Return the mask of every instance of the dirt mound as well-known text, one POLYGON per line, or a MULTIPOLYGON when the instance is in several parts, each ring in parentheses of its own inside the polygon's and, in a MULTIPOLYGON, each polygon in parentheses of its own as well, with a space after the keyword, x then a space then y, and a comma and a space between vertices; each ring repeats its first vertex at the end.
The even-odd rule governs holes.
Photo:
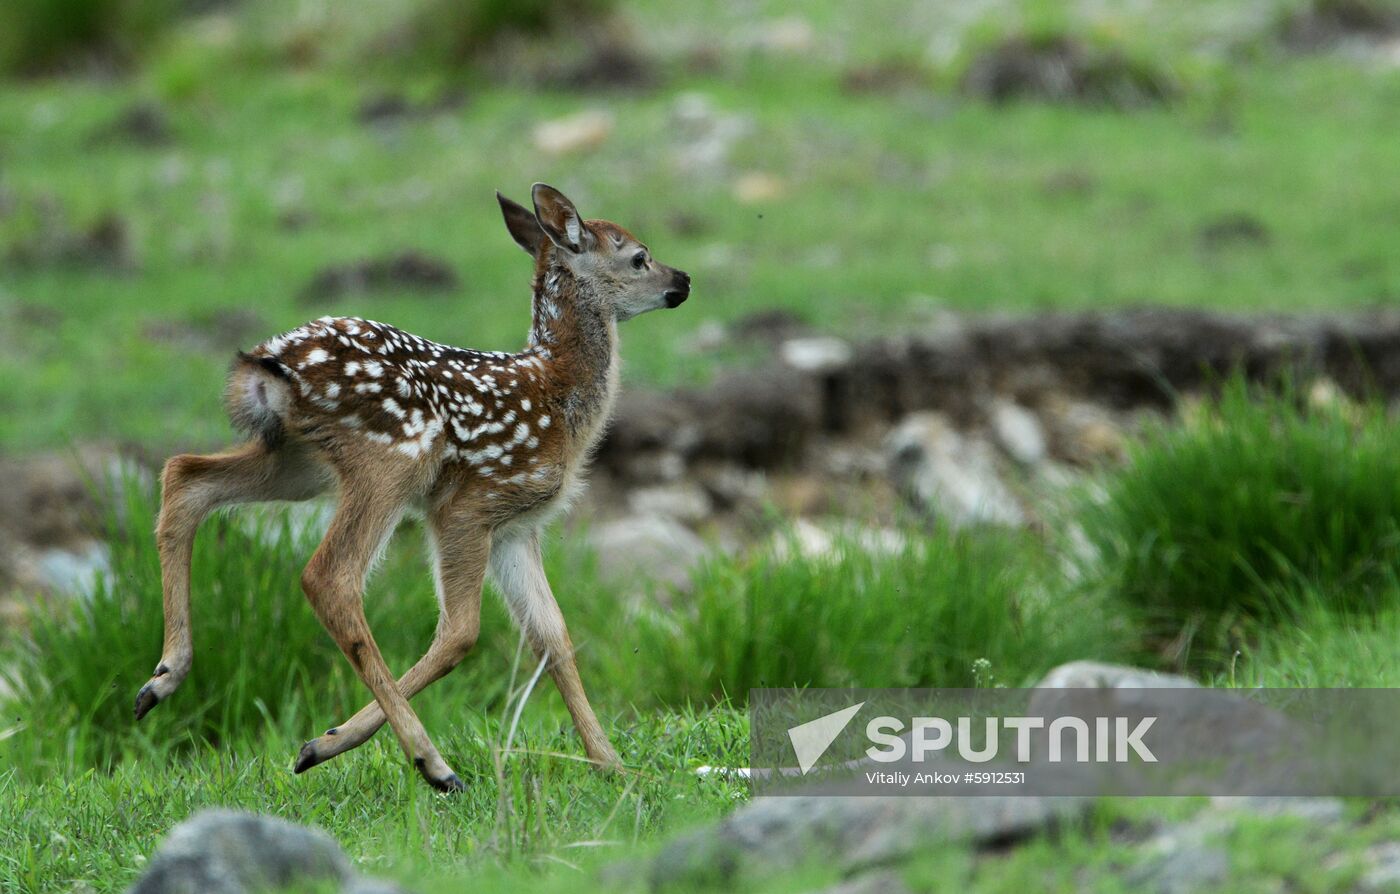
POLYGON ((347 296, 387 290, 406 290, 418 292, 441 292, 456 289, 459 283, 457 273, 447 262, 415 250, 407 250, 389 256, 370 258, 325 267, 302 289, 299 299, 302 304, 314 304, 347 296))
POLYGON ((1313 0, 1284 21, 1281 31, 1281 38, 1286 47, 1303 52, 1329 49, 1346 42, 1380 42, 1400 36, 1400 7, 1377 0, 1313 0))
POLYGON ((135 242, 127 219, 114 212, 107 212, 84 224, 75 224, 64 207, 53 199, 40 199, 21 212, 32 216, 31 225, 25 234, 10 245, 8 253, 10 262, 18 267, 92 267, 114 272, 127 272, 138 266, 135 242))
POLYGON ((142 336, 152 342, 180 347, 193 352, 225 351, 247 346, 269 329, 269 325, 254 311, 243 308, 220 308, 193 319, 166 319, 149 321, 141 328, 142 336))
POLYGON ((129 106, 108 123, 94 131, 90 141, 96 145, 122 143, 148 148, 158 148, 173 142, 173 130, 167 113, 163 107, 153 102, 138 102, 129 106))
POLYGON ((748 468, 775 469, 801 462, 808 447, 829 438, 882 430, 911 413, 930 410, 944 413, 960 427, 984 427, 998 398, 1008 398, 1030 407, 1095 406, 1110 414, 1171 407, 1180 396, 1212 388, 1233 372, 1263 382, 1288 373, 1325 376, 1352 394, 1400 395, 1400 312, 1388 311, 1349 316, 1249 316, 1174 309, 1142 309, 1111 312, 952 320, 936 330, 853 345, 846 361, 803 370, 783 361, 781 349, 767 365, 722 376, 712 386, 665 394, 627 394, 599 456, 600 465, 624 473, 640 453, 669 452, 684 460, 724 460, 748 468))
POLYGON ((1155 69, 1117 49, 1095 47, 1070 36, 1056 35, 1044 37, 1012 37, 982 53, 971 63, 963 77, 961 86, 964 94, 997 103, 1026 100, 1094 105, 1127 108, 1164 103, 1174 98, 1180 92, 1176 80, 1170 73, 1155 69))

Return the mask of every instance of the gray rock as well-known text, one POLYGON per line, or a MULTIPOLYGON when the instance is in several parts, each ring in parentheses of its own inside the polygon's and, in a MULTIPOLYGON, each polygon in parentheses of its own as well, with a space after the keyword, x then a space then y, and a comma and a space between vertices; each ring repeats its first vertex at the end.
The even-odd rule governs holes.
POLYGON ((1051 670, 1035 687, 1043 689, 1146 688, 1200 688, 1199 684, 1190 678, 1131 667, 1090 661, 1077 661, 1061 665, 1051 670))
POLYGON ((111 549, 107 544, 96 541, 90 541, 84 545, 73 549, 48 549, 37 554, 33 563, 34 584, 43 590, 86 598, 93 595, 101 579, 111 575, 111 549))
POLYGON ((1149 857, 1127 873, 1125 879, 1134 890, 1143 889, 1163 894, 1187 894, 1220 884, 1229 876, 1229 856, 1223 848, 1210 842, 1219 841, 1229 830, 1230 825, 1209 818, 1167 828, 1148 844, 1149 857))
POLYGON ((780 346, 780 355, 784 362, 796 369, 804 372, 821 374, 842 368, 852 360, 853 352, 850 344, 842 339, 830 336, 812 336, 789 339, 780 346))
POLYGON ((896 488, 913 506, 938 521, 956 527, 979 524, 1020 525, 1026 520, 1021 507, 998 475, 991 449, 985 442, 969 438, 954 430, 940 413, 920 412, 906 417, 887 437, 885 445, 889 474, 896 488))
POLYGON ((782 561, 798 558, 815 561, 839 559, 848 548, 874 556, 898 557, 910 549, 910 540, 894 528, 865 526, 857 523, 821 525, 798 517, 788 529, 778 532, 769 541, 768 550, 782 561))
POLYGON ((989 411, 991 427, 997 442, 1010 457, 1025 466, 1039 466, 1049 457, 1045 433, 1036 415, 1021 405, 1007 400, 998 399, 993 401, 989 411))
POLYGON ((916 855, 934 842, 1003 843, 1081 817, 1089 805, 1086 799, 987 796, 964 798, 862 797, 791 797, 770 797, 750 803, 717 824, 671 842, 652 862, 649 873, 652 888, 723 884, 745 878, 774 875, 814 860, 842 872, 855 874, 865 870, 895 865, 916 855))
POLYGON ((708 518, 713 508, 710 497, 703 488, 692 482, 678 482, 674 484, 638 488, 628 494, 628 505, 633 513, 640 515, 661 515, 683 522, 696 523, 708 518))
MULTIPOLYGON (((1135 780, 1162 794, 1157 784, 1168 783, 1179 793, 1221 790, 1270 794, 1295 791, 1318 752, 1309 729, 1245 691, 1202 687, 1187 678, 1092 662, 1075 662, 1052 670, 1032 694, 1027 711, 1033 716, 1086 715, 1152 717, 1160 733, 1152 739, 1152 750, 1163 767, 1175 767, 1177 775, 1150 782, 1145 776, 1135 780)), ((1119 785, 1136 785, 1132 776, 1119 778, 1119 785)), ((1114 767, 1104 764, 1099 771, 1111 774, 1114 767)))
POLYGON ((898 871, 881 870, 861 874, 843 881, 833 886, 824 889, 818 894, 911 894, 911 890, 898 871))
POLYGON ((171 830, 140 879, 130 888, 128 894, 254 894, 294 886, 331 884, 345 894, 401 894, 400 889, 388 884, 358 879, 337 843, 325 833, 277 818, 216 808, 200 812, 171 830))
POLYGON ((661 581, 683 589, 690 584, 690 573, 708 551, 704 541, 675 519, 660 515, 638 515, 602 524, 590 531, 589 540, 597 555, 599 572, 605 579, 625 585, 647 580, 661 581))
POLYGON ((1365 892, 1388 892, 1400 889, 1400 842, 1392 841, 1374 845, 1363 854, 1363 861, 1366 867, 1359 882, 1358 890, 1365 892))
POLYGON ((1123 426, 1116 415, 1107 408, 1088 401, 1058 399, 1050 402, 1050 427, 1057 453, 1070 462, 1086 466, 1119 460, 1123 457, 1127 439, 1123 426))
POLYGON ((1212 799, 1212 807, 1218 811, 1250 814, 1266 817, 1288 817, 1306 820, 1311 823, 1322 824, 1339 822, 1346 816, 1343 802, 1337 798, 1323 797, 1261 796, 1217 796, 1212 799))

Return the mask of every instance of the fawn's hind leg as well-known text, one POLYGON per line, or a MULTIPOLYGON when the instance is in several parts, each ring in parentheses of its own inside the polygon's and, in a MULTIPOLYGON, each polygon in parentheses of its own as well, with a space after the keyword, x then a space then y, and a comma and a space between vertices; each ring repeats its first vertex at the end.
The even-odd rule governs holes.
MULTIPOLYGON (((439 603, 439 617, 433 640, 427 651, 398 682, 399 691, 408 699, 455 668, 475 645, 479 632, 482 587, 490 544, 490 530, 477 522, 470 510, 450 504, 431 515, 429 521, 432 540, 432 552, 439 603)), ((300 773, 364 743, 384 724, 386 716, 378 701, 371 701, 350 719, 302 746, 294 770, 300 773)))
POLYGON ((325 489, 327 479, 311 458, 294 446, 271 448, 257 440, 234 450, 214 455, 179 455, 167 461, 162 474, 162 502, 156 534, 161 563, 164 607, 164 642, 161 658, 151 678, 139 691, 134 705, 137 721, 177 689, 192 667, 193 651, 190 623, 190 568, 194 538, 201 521, 221 506, 247 502, 308 499, 325 489))

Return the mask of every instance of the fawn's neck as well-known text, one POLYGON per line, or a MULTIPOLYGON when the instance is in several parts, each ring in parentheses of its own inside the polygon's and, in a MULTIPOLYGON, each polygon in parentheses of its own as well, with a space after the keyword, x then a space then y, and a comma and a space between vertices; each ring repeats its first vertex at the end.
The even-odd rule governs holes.
POLYGON ((593 430, 608 412, 617 381, 618 359, 616 322, 610 310, 598 299, 587 282, 580 279, 562 263, 543 259, 536 273, 533 290, 532 322, 528 348, 543 358, 547 372, 561 398, 561 410, 570 429, 576 432, 593 430))

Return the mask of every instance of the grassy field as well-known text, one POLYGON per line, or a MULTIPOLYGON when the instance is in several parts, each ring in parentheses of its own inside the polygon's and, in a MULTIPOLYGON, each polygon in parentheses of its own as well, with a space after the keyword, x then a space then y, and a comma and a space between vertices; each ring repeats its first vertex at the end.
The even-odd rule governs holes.
MULTIPOLYGON (((870 555, 850 546, 826 558, 717 557, 665 611, 651 599, 623 603, 597 580, 589 556, 557 542, 550 551, 551 574, 580 651, 580 669, 628 769, 614 777, 588 770, 559 698, 550 685, 526 689, 532 669, 494 593, 487 596, 482 641, 463 667, 418 698, 416 709, 470 789, 460 798, 441 798, 419 783, 388 734, 302 777, 289 770, 301 741, 351 714, 366 697, 292 583, 313 542, 274 516, 220 518, 206 525, 195 552, 196 668, 180 691, 138 726, 130 720, 131 695, 145 679, 161 640, 159 566, 150 537, 118 537, 112 579, 88 600, 36 617, 29 639, 10 642, 2 657, 16 695, 4 707, 0 752, 0 890, 122 890, 165 830, 201 805, 233 805, 323 825, 363 866, 433 892, 483 875, 504 890, 566 890, 603 863, 638 859, 682 828, 727 811, 747 797, 746 785, 693 774, 699 765, 742 766, 748 759, 746 692, 756 686, 1016 686, 1029 684, 1061 662, 1082 658, 1187 668, 1217 686, 1400 686, 1394 558, 1377 487, 1359 495, 1346 482, 1387 480, 1385 453, 1359 448, 1395 439, 1400 425, 1375 406, 1306 408, 1288 395, 1251 399, 1236 385, 1192 425, 1150 431, 1127 465, 1067 504, 1054 534, 908 531, 903 553, 870 555), (1273 525, 1215 527, 1196 496, 1221 489, 1241 505, 1282 503, 1242 514, 1273 525), (1311 543, 1305 562, 1259 544, 1311 543), (1101 556, 1088 563, 1068 532, 1077 526, 1101 556), (1190 478, 1195 489, 1160 486, 1190 478)), ((1035 877, 1054 890, 1120 890, 1122 866, 1145 858, 1125 831, 1200 808, 1199 802, 1104 801, 1088 823, 994 860, 949 845, 926 856, 915 874, 927 880, 962 879, 969 891, 1002 891, 1035 877)), ((1400 816, 1384 805, 1359 804, 1347 838, 1284 819, 1254 818, 1230 834, 1231 890, 1339 890, 1355 875, 1362 846, 1400 833, 1400 816)), ((403 532, 367 596, 371 624, 392 667, 406 667, 432 635, 432 595, 415 526, 403 532)), ((134 490, 114 526, 142 532, 152 524, 150 496, 134 490)), ((807 890, 805 877, 786 879, 772 890, 807 890)))
MULTIPOLYGON (((823 329, 860 335, 927 318, 937 308, 1007 311, 1155 303, 1264 310, 1360 306, 1394 300, 1400 292, 1400 261, 1388 238, 1400 219, 1399 150, 1388 136, 1400 71, 1336 55, 1294 56, 1277 49, 1275 15, 1204 1, 1179 16, 1153 4, 1092 25, 1045 4, 993 4, 974 17, 951 6, 883 2, 878 12, 836 4, 804 5, 817 36, 808 52, 743 50, 753 28, 728 14, 659 2, 628 10, 637 42, 662 58, 663 83, 641 93, 599 94, 493 84, 465 74, 465 104, 382 128, 357 121, 360 103, 389 92, 427 103, 448 88, 442 75, 387 66, 281 68, 249 60, 216 29, 186 29, 131 78, 113 81, 42 80, 9 84, 0 96, 0 359, 0 449, 42 448, 102 436, 165 444, 214 443, 228 436, 216 399, 230 350, 322 313, 353 313, 384 319, 447 342, 513 349, 526 331, 528 266, 503 231, 491 190, 521 197, 533 180, 549 180, 572 194, 586 213, 618 219, 648 239, 659 257, 695 274, 695 299, 678 314, 653 315, 628 325, 623 345, 631 382, 663 383, 701 379, 734 354, 689 350, 699 324, 782 307, 823 329), (1133 110, 1027 103, 996 106, 958 96, 955 78, 966 57, 1022 22, 1077 30, 1125 44, 1185 85, 1174 104, 1133 110), (297 298, 319 268, 407 248, 442 257, 458 271, 461 286, 444 295, 391 291, 313 302, 297 298), (26 262, 66 227, 80 230, 111 213, 127 223, 130 268, 119 271, 59 260, 26 262), (610 111, 616 126, 599 149, 555 157, 534 144, 537 123, 592 108, 610 111), (697 95, 740 133, 712 166, 690 162, 685 153, 702 134, 676 117, 697 95), (169 115, 170 143, 150 149, 100 135, 135 101, 158 101, 169 115), (849 70, 915 60, 916 82, 873 94, 842 88, 849 70), (741 202, 734 186, 754 172, 777 180, 767 198, 741 202), (687 58, 705 47, 720 52, 717 70, 696 72, 687 58), (939 41, 953 43, 946 62, 927 61, 939 41)), ((782 3, 765 5, 757 21, 784 16, 782 3)))
MULTIPOLYGON (((569 891, 603 864, 642 858, 669 836, 746 800, 747 785, 692 773, 700 765, 743 766, 749 754, 743 696, 749 685, 1018 685, 1068 658, 1141 658, 1147 637, 1120 600, 1093 586, 1082 592, 1055 572, 1044 544, 922 541, 933 561, 853 556, 837 563, 723 564, 713 567, 678 618, 639 611, 623 618, 591 588, 586 560, 567 556, 554 564, 561 596, 581 646, 581 670, 628 769, 617 777, 600 776, 578 761, 580 748, 559 699, 547 681, 534 692, 522 692, 531 670, 497 601, 488 593, 484 641, 463 667, 414 703, 443 752, 469 783, 467 795, 447 799, 423 787, 388 734, 301 777, 289 770, 301 741, 352 712, 365 697, 286 575, 309 546, 279 532, 225 522, 209 526, 197 551, 197 665, 180 693, 136 727, 128 705, 158 647, 159 594, 151 548, 138 539, 117 567, 121 583, 83 607, 40 624, 16 681, 23 696, 6 709, 0 760, 0 889, 19 892, 123 890, 168 828, 201 806, 235 806, 322 826, 335 835, 365 872, 401 879, 422 891, 452 890, 466 878, 502 890, 569 891), (930 573, 962 553, 964 567, 930 573), (861 617, 884 620, 884 630, 863 629, 861 617)), ((1032 879, 1045 890, 1119 890, 1117 868, 1142 858, 1122 828, 1193 813, 1199 802, 1102 802, 1088 823, 994 860, 954 847, 937 848, 920 862, 914 876, 977 891, 1008 891, 1032 879)), ((1217 657, 1206 677, 1219 685, 1378 686, 1400 682, 1393 643, 1400 630, 1395 611, 1358 618, 1309 604, 1293 625, 1252 628, 1242 655, 1217 657)), ((1321 859, 1400 833, 1400 816, 1381 808, 1342 840, 1286 819, 1252 819, 1231 836, 1232 890, 1264 890, 1284 879, 1298 891, 1336 891, 1357 872, 1353 862, 1321 859)), ((391 664, 402 668, 428 638, 431 596, 409 533, 371 589, 371 617, 391 664)), ((820 867, 770 886, 772 891, 799 891, 825 877, 820 867)))
MULTIPOLYGON (((174 27, 124 77, 6 79, 0 98, 0 452, 21 452, 110 437, 158 451, 227 439, 218 393, 231 351, 314 316, 354 312, 469 347, 515 348, 528 328, 528 262, 504 233, 491 191, 522 198, 536 179, 564 188, 586 213, 619 220, 697 282, 691 303, 627 324, 623 351, 632 385, 691 383, 746 358, 743 348, 697 348, 700 326, 778 308, 851 338, 930 323, 940 309, 1013 312, 1154 303, 1259 311, 1359 308, 1400 298, 1400 144, 1393 139, 1400 67, 1347 53, 1291 54, 1276 37, 1292 2, 1054 3, 1040 1, 696 4, 665 0, 626 7, 632 40, 660 62, 657 86, 623 93, 541 88, 518 71, 448 74, 391 57, 367 62, 350 50, 372 24, 336 5, 248 0, 233 11, 174 27), (1173 103, 1131 109, 1025 102, 997 105, 960 94, 958 77, 979 50, 1019 32, 1074 34, 1165 74, 1179 90, 1173 103), (303 296, 319 269, 409 249, 445 260, 459 286, 431 295, 395 288, 330 299, 303 296), (597 149, 556 155, 535 143, 537 124, 590 109, 609 112, 613 129, 597 149), (111 123, 142 102, 168 115, 169 137, 153 147, 106 135, 111 123), (363 103, 390 94, 422 108, 459 89, 463 99, 386 125, 359 121, 363 103), (709 162, 687 154, 716 131, 732 132, 709 162), (854 73, 895 72, 875 90, 851 88, 854 73), (120 238, 84 238, 109 216, 120 238)), ((765 554, 712 561, 667 613, 615 598, 584 555, 555 538, 547 554, 591 694, 629 769, 613 778, 591 774, 553 687, 522 691, 531 669, 497 599, 488 593, 478 651, 414 705, 470 791, 445 799, 419 784, 388 735, 301 777, 290 772, 299 744, 357 709, 366 697, 295 587, 311 543, 277 521, 230 516, 207 523, 196 550, 196 669, 178 695, 135 727, 130 702, 158 656, 160 595, 149 494, 134 493, 115 521, 114 574, 93 597, 35 617, 29 636, 0 642, 0 892, 123 891, 166 830, 201 805, 235 805, 320 825, 336 836, 365 872, 402 879, 418 890, 576 891, 596 865, 643 856, 677 831, 742 803, 747 788, 692 770, 747 761, 746 691, 753 686, 1024 686, 1061 661, 1088 658, 1184 669, 1217 686, 1400 686, 1394 419, 1380 406, 1316 409, 1234 393, 1192 425, 1155 431, 1042 532, 948 534, 910 526, 903 554, 783 561, 765 554), (1094 549, 1091 561, 1069 540, 1076 529, 1094 549)), ((915 890, 1127 890, 1118 869, 1141 858, 1121 833, 1202 809, 1200 802, 1103 801, 1086 825, 990 856, 952 845, 930 849, 908 880, 915 890)), ((1230 835, 1230 891, 1346 891, 1357 878, 1355 860, 1331 858, 1400 834, 1392 806, 1355 804, 1345 838, 1285 819, 1251 818, 1230 835)), ((369 618, 392 667, 413 661, 431 638, 433 596, 418 529, 409 524, 370 587, 369 618)), ((770 890, 811 891, 826 881, 819 866, 770 890)))

